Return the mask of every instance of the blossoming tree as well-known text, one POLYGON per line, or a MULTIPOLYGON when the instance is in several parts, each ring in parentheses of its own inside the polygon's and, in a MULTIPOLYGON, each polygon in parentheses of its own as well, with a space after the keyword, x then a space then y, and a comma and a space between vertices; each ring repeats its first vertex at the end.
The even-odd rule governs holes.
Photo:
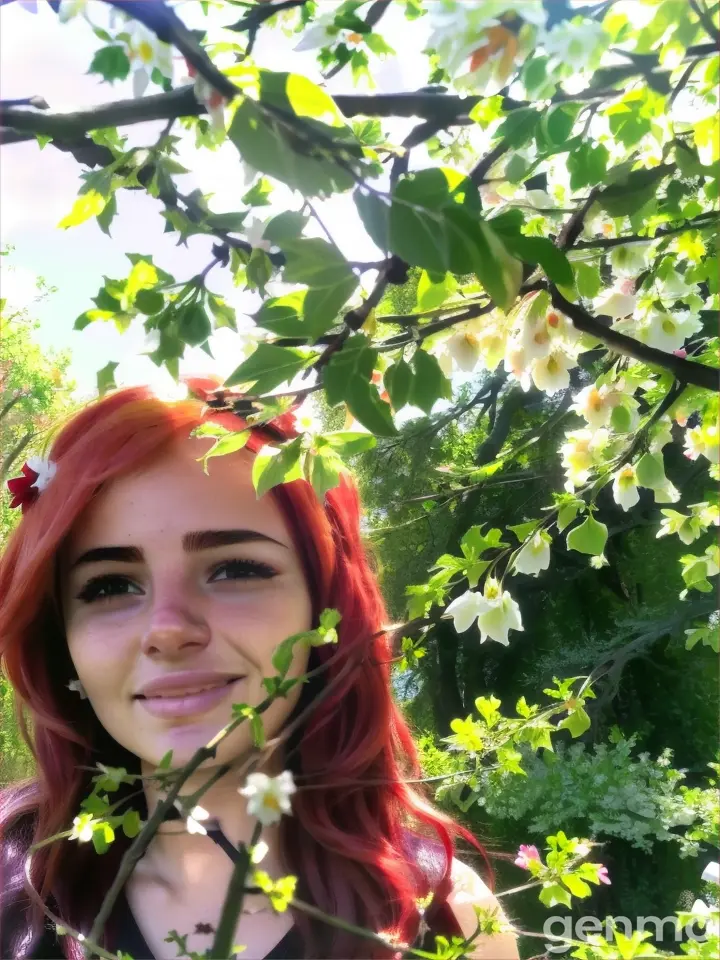
MULTIPOLYGON (((544 575, 560 549, 598 570, 608 565, 608 503, 628 513, 650 503, 658 536, 678 537, 688 548, 677 571, 678 601, 694 611, 687 642, 718 648, 718 622, 708 598, 720 559, 711 528, 719 523, 713 496, 689 504, 664 460, 667 446, 680 443, 707 485, 718 477, 717 203, 720 163, 717 99, 719 21, 717 4, 671 0, 409 0, 327 3, 309 0, 203 3, 204 29, 187 29, 182 5, 109 1, 110 15, 98 26, 96 5, 67 0, 50 3, 63 22, 89 18, 99 42, 89 70, 109 83, 132 75, 135 98, 62 115, 36 97, 2 106, 4 146, 30 139, 72 154, 83 168, 80 193, 59 228, 68 229, 92 218, 110 235, 126 190, 145 190, 178 240, 206 240, 208 263, 179 281, 149 257, 131 253, 127 276, 105 280, 75 329, 103 322, 143 325, 154 362, 177 378, 187 346, 210 348, 216 329, 239 330, 233 303, 213 290, 213 271, 229 270, 237 286, 256 295, 250 335, 238 333, 237 367, 207 403, 262 422, 294 410, 301 435, 257 456, 253 479, 260 494, 298 475, 308 478, 321 499, 337 482, 345 460, 397 435, 408 414, 425 415, 431 429, 475 411, 490 413, 487 436, 472 468, 446 467, 448 495, 459 500, 516 461, 551 428, 561 437, 554 454, 562 478, 547 502, 503 529, 469 521, 458 554, 441 554, 423 582, 408 587, 407 621, 397 627, 401 665, 412 670, 440 623, 483 644, 511 645, 523 628, 523 612, 513 592, 519 579, 544 575), (230 150, 237 167, 239 208, 219 213, 201 192, 182 193, 176 144, 190 135, 200 150, 230 150), (370 92, 380 61, 398 56, 390 43, 404 38, 426 57, 425 86, 410 92, 370 92), (309 76, 268 69, 254 50, 265 30, 307 55, 309 76), (142 147, 127 146, 126 127, 147 120, 162 121, 158 137, 142 147), (521 441, 511 441, 513 420, 532 403, 544 416, 521 441), (347 221, 341 237, 328 228, 324 210, 340 198, 347 221), (374 259, 354 260, 348 238, 363 232, 374 259), (315 415, 327 407, 343 429, 328 430, 315 415), (469 379, 475 394, 458 399, 469 379)), ((496 697, 478 696, 475 716, 454 719, 449 743, 457 760, 447 778, 460 805, 483 788, 483 764, 522 773, 520 746, 549 751, 559 736, 583 736, 598 676, 555 680, 542 705, 518 701, 514 717, 501 714, 496 697)), ((544 851, 523 844, 515 859, 548 908, 584 897, 611 878, 603 864, 587 861, 593 843, 564 835, 559 822, 544 851)), ((101 769, 94 796, 67 834, 103 849, 119 826, 134 837, 136 859, 183 786, 175 775, 163 809, 146 824, 116 816, 99 801, 128 775, 101 769)), ((260 824, 291 810, 292 779, 253 777, 242 790, 260 824)), ((255 871, 254 882, 280 910, 293 900, 293 884, 255 871)), ((592 943, 598 955, 631 957, 656 949, 640 940, 592 943)), ((264 705, 241 705, 228 728, 249 721, 261 741, 264 705)), ((221 921, 211 956, 227 955, 235 919, 231 910, 221 921)), ((202 833, 205 814, 199 798, 184 813, 189 829, 202 833)), ((333 642, 336 619, 328 610, 312 642, 333 642)), ((100 393, 114 388, 114 363, 97 372, 100 393)), ((218 428, 215 456, 239 446, 218 428)), ((242 867, 247 873, 262 857, 257 836, 242 867)), ((109 902, 86 941, 96 951, 109 902)), ((438 956, 462 956, 467 944, 438 945, 438 956)), ((684 946, 690 954, 718 947, 716 939, 684 946)), ((697 826, 699 840, 711 842, 711 830, 697 826)))

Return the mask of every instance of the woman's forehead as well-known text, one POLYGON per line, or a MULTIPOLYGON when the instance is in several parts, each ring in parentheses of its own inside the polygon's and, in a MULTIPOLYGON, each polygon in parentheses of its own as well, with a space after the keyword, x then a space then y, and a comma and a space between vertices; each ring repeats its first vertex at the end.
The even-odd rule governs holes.
POLYGON ((68 542, 76 550, 98 543, 125 543, 162 537, 180 542, 188 531, 228 529, 253 529, 291 546, 290 536, 280 510, 274 498, 267 494, 258 500, 252 481, 252 455, 245 451, 207 459, 207 474, 203 468, 202 458, 215 441, 207 438, 186 438, 171 447, 150 464, 132 473, 116 478, 100 490, 73 528, 68 542))

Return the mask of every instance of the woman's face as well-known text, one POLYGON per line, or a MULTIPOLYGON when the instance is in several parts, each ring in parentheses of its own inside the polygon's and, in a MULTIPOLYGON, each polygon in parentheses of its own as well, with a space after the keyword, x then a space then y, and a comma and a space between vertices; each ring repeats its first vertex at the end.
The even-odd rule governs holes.
MULTIPOLYGON (((207 476, 196 459, 209 449, 212 438, 182 439, 146 470, 115 480, 97 496, 76 525, 61 556, 62 601, 67 640, 72 661, 98 719, 113 738, 147 763, 155 766, 169 749, 173 751, 173 767, 186 761, 230 720, 232 703, 259 704, 266 694, 261 679, 277 674, 270 661, 275 648, 285 637, 312 628, 311 600, 301 564, 278 506, 268 494, 257 500, 251 480, 252 457, 246 452, 209 459, 207 476), (149 690, 139 697, 146 685, 155 681, 176 681, 177 689, 149 690)), ((300 683, 284 699, 279 697, 263 715, 266 737, 275 735, 299 698, 300 683)), ((252 744, 248 724, 244 723, 219 746, 216 762, 229 762, 243 755, 252 744)), ((290 677, 306 671, 308 648, 297 643, 290 677)))

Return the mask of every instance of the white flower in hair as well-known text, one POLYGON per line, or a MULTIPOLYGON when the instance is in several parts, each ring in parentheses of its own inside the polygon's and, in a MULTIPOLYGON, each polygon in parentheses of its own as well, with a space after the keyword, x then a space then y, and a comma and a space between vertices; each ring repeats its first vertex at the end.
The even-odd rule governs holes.
POLYGON ((39 457, 29 457, 26 462, 28 467, 38 475, 36 479, 31 485, 41 492, 45 489, 55 474, 58 466, 53 461, 39 457))

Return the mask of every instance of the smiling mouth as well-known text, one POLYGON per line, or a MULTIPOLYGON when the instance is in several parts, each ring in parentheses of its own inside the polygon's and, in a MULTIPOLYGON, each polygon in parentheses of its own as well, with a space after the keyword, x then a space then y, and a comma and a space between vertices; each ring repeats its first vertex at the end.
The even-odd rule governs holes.
POLYGON ((154 694, 149 697, 142 694, 136 694, 132 699, 145 700, 180 700, 206 692, 223 688, 231 685, 244 678, 244 676, 229 677, 225 682, 193 687, 180 690, 154 694))

